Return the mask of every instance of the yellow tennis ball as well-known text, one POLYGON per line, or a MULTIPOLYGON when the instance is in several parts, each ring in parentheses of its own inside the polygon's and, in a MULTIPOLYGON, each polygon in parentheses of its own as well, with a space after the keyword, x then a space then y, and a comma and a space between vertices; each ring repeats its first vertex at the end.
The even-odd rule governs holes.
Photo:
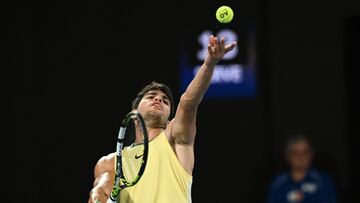
POLYGON ((222 6, 218 8, 216 12, 216 17, 219 22, 224 23, 228 23, 232 21, 234 14, 232 9, 228 6, 222 6))

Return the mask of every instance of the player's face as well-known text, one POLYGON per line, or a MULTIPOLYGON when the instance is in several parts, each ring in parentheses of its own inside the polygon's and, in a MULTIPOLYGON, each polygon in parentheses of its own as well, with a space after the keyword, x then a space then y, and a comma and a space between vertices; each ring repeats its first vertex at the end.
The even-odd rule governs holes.
POLYGON ((291 145, 287 155, 288 160, 292 168, 296 170, 306 170, 310 167, 312 159, 312 151, 306 141, 300 141, 291 145))
POLYGON ((149 90, 143 97, 138 106, 138 110, 144 117, 144 118, 148 116, 159 118, 164 122, 167 122, 167 120, 170 114, 170 101, 168 97, 162 91, 158 90, 149 90))

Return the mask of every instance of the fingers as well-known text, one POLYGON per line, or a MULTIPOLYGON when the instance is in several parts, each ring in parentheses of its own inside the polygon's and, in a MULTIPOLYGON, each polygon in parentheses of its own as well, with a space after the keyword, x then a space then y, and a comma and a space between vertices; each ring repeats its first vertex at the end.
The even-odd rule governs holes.
MULTIPOLYGON (((226 48, 225 47, 225 37, 223 37, 219 38, 214 36, 215 35, 210 35, 209 40, 209 45, 213 47, 218 47, 218 46, 226 48)), ((233 43, 229 46, 233 46, 234 45, 233 43)), ((236 46, 236 42, 234 42, 235 44, 236 46)))
POLYGON ((213 53, 215 52, 215 47, 210 45, 209 43, 208 45, 208 52, 212 54, 213 53))
POLYGON ((214 35, 210 35, 210 36, 209 40, 210 46, 215 46, 215 39, 214 35))
POLYGON ((224 52, 226 53, 233 49, 237 44, 236 40, 235 42, 231 43, 233 44, 227 45, 224 47, 224 52))
POLYGON ((209 40, 209 42, 210 46, 215 47, 221 45, 221 42, 226 40, 224 38, 223 39, 222 37, 220 41, 219 38, 214 36, 215 35, 210 35, 209 40))
POLYGON ((220 48, 220 51, 221 53, 224 52, 225 48, 225 39, 223 36, 220 40, 219 44, 220 48))
POLYGON ((209 40, 208 49, 208 53, 212 56, 216 58, 222 58, 224 54, 234 49, 237 44, 237 42, 235 41, 230 44, 225 45, 225 37, 218 38, 213 35, 210 35, 209 40))
POLYGON ((225 39, 226 38, 222 37, 220 39, 220 46, 224 46, 225 44, 225 39))

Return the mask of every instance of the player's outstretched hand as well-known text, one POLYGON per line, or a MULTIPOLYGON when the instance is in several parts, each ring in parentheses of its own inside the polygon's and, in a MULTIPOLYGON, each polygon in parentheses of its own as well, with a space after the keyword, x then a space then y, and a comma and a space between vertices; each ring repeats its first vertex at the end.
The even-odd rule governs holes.
POLYGON ((225 38, 223 37, 220 39, 211 35, 210 34, 208 48, 208 53, 205 59, 205 63, 209 64, 210 65, 214 65, 220 61, 224 56, 226 53, 230 51, 236 46, 237 42, 235 41, 230 44, 225 45, 225 38))

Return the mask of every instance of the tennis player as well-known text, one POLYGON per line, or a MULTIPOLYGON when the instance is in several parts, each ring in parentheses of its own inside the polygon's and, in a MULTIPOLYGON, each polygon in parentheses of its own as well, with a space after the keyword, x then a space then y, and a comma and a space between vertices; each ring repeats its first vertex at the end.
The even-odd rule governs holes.
MULTIPOLYGON (((201 67, 181 97, 174 116, 173 114, 174 104, 171 90, 164 84, 153 82, 142 89, 132 103, 132 108, 140 112, 144 119, 149 135, 149 153, 146 167, 143 175, 136 185, 122 190, 120 194, 120 203, 187 203, 191 202, 191 195, 192 175, 194 164, 194 141, 196 133, 196 117, 197 109, 211 81, 215 66, 223 57, 226 53, 230 51, 236 46, 236 41, 225 45, 225 39, 209 35, 208 53, 201 67)), ((95 166, 94 173, 94 184, 89 196, 88 203, 105 203, 109 197, 112 190, 115 174, 115 154, 112 153, 99 159, 95 166)))

